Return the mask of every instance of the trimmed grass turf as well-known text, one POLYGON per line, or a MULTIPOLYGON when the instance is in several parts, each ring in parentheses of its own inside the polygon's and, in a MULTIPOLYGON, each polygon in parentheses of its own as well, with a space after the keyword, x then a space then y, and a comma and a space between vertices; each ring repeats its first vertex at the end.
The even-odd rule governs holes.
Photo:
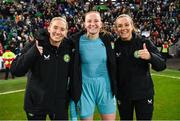
MULTIPOLYGON (((153 75, 154 84, 155 88, 155 103, 154 107, 153 120, 180 120, 180 92, 180 79, 170 78, 169 77, 157 76, 160 75, 164 75, 171 76, 180 77, 180 71, 171 70, 169 69, 164 70, 166 71, 160 72, 156 72, 152 71, 153 74, 158 74, 158 75, 153 75)), ((0 96, 0 120, 25 120, 26 118, 23 108, 24 94, 24 92, 19 92, 11 94, 1 95, 0 96)), ((0 80, 0 93, 8 91, 16 90, 25 88, 26 80, 25 76, 20 78, 16 78, 13 80, 0 80)), ((98 115, 97 109, 94 116, 94 119, 99 120, 100 118, 99 113, 98 115)), ((119 119, 119 116, 117 111, 117 119, 119 119)))

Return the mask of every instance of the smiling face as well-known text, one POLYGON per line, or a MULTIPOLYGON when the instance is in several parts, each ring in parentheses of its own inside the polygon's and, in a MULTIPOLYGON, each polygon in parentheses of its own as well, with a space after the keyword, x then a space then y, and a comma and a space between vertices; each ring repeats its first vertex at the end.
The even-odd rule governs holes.
POLYGON ((98 35, 102 26, 101 18, 99 13, 97 12, 90 12, 86 14, 85 17, 85 22, 84 23, 86 31, 87 29, 87 34, 90 35, 98 35))
POLYGON ((131 40, 132 36, 132 33, 134 29, 134 27, 132 19, 128 16, 124 15, 126 16, 120 16, 116 19, 115 24, 115 30, 117 34, 121 39, 126 41, 131 40))
POLYGON ((48 31, 50 35, 50 42, 51 44, 56 46, 60 44, 62 41, 67 35, 67 30, 68 32, 67 27, 68 29, 66 20, 62 19, 64 18, 59 17, 55 17, 54 20, 53 18, 48 28, 48 31))

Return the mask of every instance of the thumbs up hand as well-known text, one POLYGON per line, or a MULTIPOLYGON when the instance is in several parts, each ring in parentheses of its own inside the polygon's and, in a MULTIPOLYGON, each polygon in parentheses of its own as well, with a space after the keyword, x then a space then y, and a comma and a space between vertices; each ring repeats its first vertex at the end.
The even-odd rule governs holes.
POLYGON ((143 49, 147 49, 146 44, 147 43, 143 43, 143 49))
POLYGON ((139 50, 138 53, 140 58, 145 60, 149 60, 151 57, 151 56, 147 48, 145 43, 143 43, 143 49, 139 50))
POLYGON ((37 40, 36 41, 36 46, 41 56, 43 53, 43 47, 41 46, 39 46, 39 44, 37 40))

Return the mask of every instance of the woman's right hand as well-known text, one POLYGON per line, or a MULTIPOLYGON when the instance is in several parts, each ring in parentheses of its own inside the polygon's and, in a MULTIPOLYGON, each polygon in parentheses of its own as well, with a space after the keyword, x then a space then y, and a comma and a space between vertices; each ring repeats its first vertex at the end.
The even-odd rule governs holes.
POLYGON ((35 40, 36 42, 36 46, 41 56, 43 53, 43 47, 41 46, 39 46, 39 44, 37 40, 35 40))

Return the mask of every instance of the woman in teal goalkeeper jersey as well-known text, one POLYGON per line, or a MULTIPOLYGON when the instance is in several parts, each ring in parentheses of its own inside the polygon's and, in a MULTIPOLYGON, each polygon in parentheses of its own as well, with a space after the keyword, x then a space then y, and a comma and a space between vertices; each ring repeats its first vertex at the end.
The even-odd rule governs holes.
POLYGON ((85 24, 86 33, 82 32, 72 36, 72 39, 74 43, 75 50, 74 59, 73 74, 72 78, 75 86, 72 87, 77 87, 76 91, 72 97, 75 102, 75 105, 73 101, 70 106, 71 112, 71 119, 73 120, 77 119, 76 114, 80 115, 80 119, 85 120, 93 120, 93 116, 96 106, 101 116, 102 120, 115 120, 116 114, 116 101, 114 96, 116 91, 115 70, 115 57, 113 53, 113 49, 111 43, 113 40, 109 34, 105 33, 99 33, 102 26, 101 18, 99 12, 92 11, 85 14, 85 21, 84 26, 85 24))

